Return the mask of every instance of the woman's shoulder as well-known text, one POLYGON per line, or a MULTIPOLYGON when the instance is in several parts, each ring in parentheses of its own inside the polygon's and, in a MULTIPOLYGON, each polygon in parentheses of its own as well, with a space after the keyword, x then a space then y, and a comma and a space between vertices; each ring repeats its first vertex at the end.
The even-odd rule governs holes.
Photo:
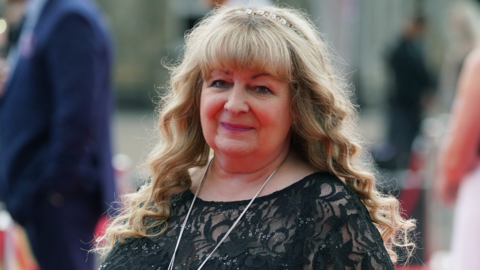
POLYGON ((314 194, 317 193, 318 198, 323 198, 331 200, 334 199, 352 199, 356 196, 354 191, 341 179, 333 173, 322 171, 317 171, 307 176, 300 181, 302 188, 310 193, 314 194))
MULTIPOLYGON (((305 182, 303 186, 303 201, 302 209, 306 209, 301 214, 300 219, 314 220, 318 231, 325 235, 323 239, 327 249, 335 247, 336 249, 339 243, 343 244, 343 251, 348 252, 355 250, 360 257, 368 254, 368 260, 373 257, 372 265, 380 264, 384 266, 393 267, 383 244, 382 238, 378 230, 373 222, 367 209, 355 192, 341 179, 332 173, 326 172, 317 172, 305 178, 305 182), (355 239, 344 244, 342 239, 355 239), (331 246, 327 243, 333 243, 331 246)), ((371 269, 377 269, 375 266, 371 269)))
POLYGON ((464 65, 462 69, 462 73, 477 73, 480 69, 480 48, 475 49, 469 53, 465 59, 464 65))
POLYGON ((153 238, 147 237, 129 237, 121 241, 117 240, 105 259, 103 264, 100 266, 99 270, 119 269, 142 269, 141 266, 148 265, 149 263, 164 259, 168 259, 168 255, 165 249, 162 248, 160 244, 156 243, 153 238))
POLYGON ((322 171, 317 171, 306 176, 302 179, 287 187, 270 195, 276 198, 288 197, 291 200, 296 197, 303 198, 298 200, 304 204, 309 204, 308 208, 322 208, 326 207, 336 210, 329 213, 332 214, 338 214, 345 209, 350 214, 362 212, 365 213, 366 209, 354 191, 333 173, 322 171))
POLYGON ((311 209, 303 213, 307 215, 321 216, 322 222, 330 222, 334 221, 339 227, 341 223, 348 222, 351 218, 364 220, 371 223, 371 219, 367 209, 355 192, 336 175, 329 172, 315 172, 301 180, 298 187, 293 189, 289 196, 298 196, 302 197, 301 201, 303 209, 311 209))

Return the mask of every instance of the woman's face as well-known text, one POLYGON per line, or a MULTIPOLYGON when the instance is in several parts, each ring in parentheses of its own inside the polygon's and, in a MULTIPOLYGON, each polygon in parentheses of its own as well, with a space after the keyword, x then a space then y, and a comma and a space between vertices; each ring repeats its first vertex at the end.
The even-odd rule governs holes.
POLYGON ((254 158, 278 154, 288 146, 290 138, 289 133, 292 122, 291 117, 289 88, 288 84, 277 80, 267 73, 260 73, 247 70, 231 70, 227 71, 215 70, 211 73, 211 77, 206 79, 202 87, 200 111, 201 121, 204 136, 208 144, 216 153, 235 158, 248 156, 254 158))

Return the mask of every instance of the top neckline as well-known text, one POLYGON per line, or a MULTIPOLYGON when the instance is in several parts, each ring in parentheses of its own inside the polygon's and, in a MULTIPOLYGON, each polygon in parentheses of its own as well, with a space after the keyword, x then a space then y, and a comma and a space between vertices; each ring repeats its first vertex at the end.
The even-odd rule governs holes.
MULTIPOLYGON (((315 172, 306 176, 290 185, 278 190, 268 194, 260 196, 255 199, 255 202, 263 201, 267 201, 273 198, 279 197, 283 193, 285 193, 290 190, 295 188, 305 182, 317 176, 333 176, 336 178, 333 174, 325 171, 315 172)), ((203 205, 221 205, 219 206, 228 205, 239 205, 248 204, 251 200, 251 199, 232 201, 210 201, 204 200, 198 197, 197 196, 196 201, 203 205)), ((185 192, 189 199, 193 199, 194 194, 190 189, 185 192)))

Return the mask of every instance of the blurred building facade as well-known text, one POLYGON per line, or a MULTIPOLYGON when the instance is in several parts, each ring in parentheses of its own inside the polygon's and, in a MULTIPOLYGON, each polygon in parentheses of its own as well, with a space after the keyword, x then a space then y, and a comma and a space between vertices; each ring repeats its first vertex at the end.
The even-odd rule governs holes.
MULTIPOLYGON (((342 67, 349 79, 355 86, 359 102, 366 107, 382 107, 388 87, 388 74, 385 64, 385 54, 401 30, 402 24, 415 13, 419 6, 427 18, 429 27, 426 43, 428 55, 433 69, 438 70, 441 64, 445 47, 445 15, 448 8, 454 0, 323 0, 285 0, 278 2, 297 8, 301 8, 308 12, 316 23, 343 62, 342 67)), ((152 100, 156 96, 155 92, 164 87, 168 77, 168 71, 162 66, 162 61, 173 61, 181 54, 183 42, 183 34, 197 20, 209 11, 199 0, 163 0, 159 1, 149 0, 97 0, 106 12, 116 36, 117 61, 115 75, 116 86, 119 106, 152 109, 152 100)))
MULTIPOLYGON (((283 0, 275 0, 276 3, 304 9, 325 35, 325 39, 343 60, 341 67, 355 86, 359 102, 366 107, 380 108, 385 100, 388 87, 389 76, 385 63, 385 55, 399 33, 404 22, 411 17, 419 6, 427 18, 429 27, 426 40, 426 49, 432 69, 439 71, 446 47, 447 11, 451 4, 459 0, 283 0)), ((202 0, 96 0, 106 13, 115 34, 116 46, 116 59, 115 82, 119 106, 146 109, 150 110, 158 89, 165 86, 169 72, 162 66, 162 61, 173 61, 181 54, 184 33, 198 19, 208 12, 208 8, 202 4, 202 0)), ((5 11, 5 2, 0 0, 0 10, 5 11)))

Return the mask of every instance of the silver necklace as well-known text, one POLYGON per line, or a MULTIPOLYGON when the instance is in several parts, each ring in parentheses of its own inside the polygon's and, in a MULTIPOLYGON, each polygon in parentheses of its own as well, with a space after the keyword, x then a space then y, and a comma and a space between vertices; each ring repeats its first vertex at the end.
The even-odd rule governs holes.
MULTIPOLYGON (((278 166, 270 175, 259 190, 251 200, 244 210, 224 236, 216 246, 199 267, 198 270, 202 269, 206 262, 210 259, 212 255, 218 248, 228 236, 238 223, 247 211, 253 202, 257 197, 272 177, 276 172, 280 166, 278 166)), ((189 217, 195 201, 199 192, 201 186, 207 172, 213 160, 213 157, 209 162, 205 171, 197 188, 196 192, 182 226, 177 242, 172 258, 169 265, 168 270, 173 270, 174 262, 176 253, 188 219, 189 217)))

